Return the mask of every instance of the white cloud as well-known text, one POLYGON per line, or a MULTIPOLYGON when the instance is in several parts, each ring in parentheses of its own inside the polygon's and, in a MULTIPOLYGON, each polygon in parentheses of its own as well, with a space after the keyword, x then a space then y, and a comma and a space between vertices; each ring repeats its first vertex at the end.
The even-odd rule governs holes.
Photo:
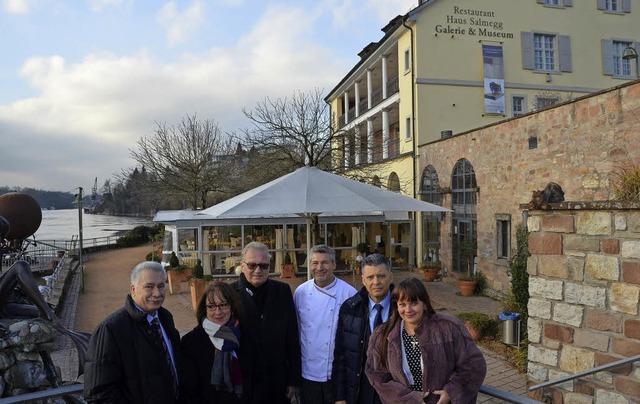
MULTIPOLYGON (((338 28, 343 29, 350 27, 354 28, 364 24, 369 27, 373 23, 381 28, 392 19, 398 15, 404 15, 418 5, 418 0, 368 0, 364 1, 352 0, 325 0, 318 3, 332 15, 334 26, 338 28)), ((380 38, 371 38, 372 42, 380 38)))
MULTIPOLYGON (((0 185, 28 186, 53 190, 65 190, 80 186, 90 188, 96 176, 101 183, 112 175, 133 166, 129 151, 140 137, 153 135, 157 122, 177 123, 188 114, 215 119, 226 132, 243 128, 247 124, 241 108, 252 109, 256 103, 266 97, 277 98, 289 96, 296 90, 306 91, 317 87, 329 91, 353 65, 336 55, 342 43, 327 39, 329 33, 335 37, 352 35, 349 28, 339 32, 331 25, 329 5, 337 5, 337 0, 321 0, 313 5, 267 5, 255 24, 242 34, 235 34, 236 41, 225 47, 215 47, 202 52, 184 53, 171 60, 149 47, 126 53, 106 52, 98 49, 76 61, 62 51, 29 58, 22 63, 20 75, 31 89, 32 96, 0 105, 0 132, 3 137, 3 146, 0 150, 0 185)), ((170 44, 202 38, 190 38, 201 23, 202 3, 194 0, 186 10, 178 11, 176 2, 170 2, 156 16, 167 29, 167 40, 170 44)), ((391 18, 387 14, 384 21, 374 21, 357 13, 351 18, 362 18, 377 30, 391 18)), ((119 7, 127 4, 106 0, 92 3, 104 7, 119 7)), ((375 11, 372 0, 363 6, 369 14, 375 11)), ((239 4, 244 0, 218 0, 227 4, 239 4)), ((353 3, 347 2, 346 7, 358 11, 353 3)), ((366 42, 380 39, 367 37, 366 42)))
POLYGON ((203 20, 202 15, 203 10, 201 1, 195 0, 188 8, 181 13, 177 9, 177 3, 174 1, 169 2, 161 8, 156 17, 159 23, 164 26, 167 31, 167 42, 170 47, 181 43, 189 39, 192 34, 194 34, 201 25, 203 20))
POLYGON ((25 15, 29 13, 30 9, 36 5, 36 0, 3 0, 2 4, 4 9, 7 13, 12 14, 25 15))
POLYGON ((237 7, 242 5, 246 3, 246 0, 217 0, 216 3, 226 7, 237 7))
POLYGON ((131 0, 91 0, 90 4, 91 8, 94 12, 99 12, 107 8, 119 8, 123 6, 131 0))

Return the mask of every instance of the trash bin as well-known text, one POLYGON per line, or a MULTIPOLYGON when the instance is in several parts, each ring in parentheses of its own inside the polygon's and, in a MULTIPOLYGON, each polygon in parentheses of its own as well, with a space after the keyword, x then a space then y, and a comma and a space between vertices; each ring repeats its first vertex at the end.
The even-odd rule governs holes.
POLYGON ((508 312, 500 312, 499 319, 503 321, 502 326, 502 338, 503 336, 502 342, 509 345, 519 345, 520 339, 520 313, 508 312))

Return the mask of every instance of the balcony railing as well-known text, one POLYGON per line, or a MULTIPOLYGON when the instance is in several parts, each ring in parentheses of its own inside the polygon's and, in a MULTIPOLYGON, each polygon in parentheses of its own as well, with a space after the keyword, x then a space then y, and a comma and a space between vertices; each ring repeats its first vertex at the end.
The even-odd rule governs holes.
MULTIPOLYGON (((387 93, 387 98, 399 92, 399 80, 397 75, 388 80, 386 85, 387 93)), ((371 108, 372 108, 379 104, 384 100, 382 96, 382 88, 380 88, 372 92, 372 103, 371 108)), ((363 114, 369 110, 368 103, 368 97, 365 97, 359 101, 358 116, 363 114)), ((346 125, 344 117, 345 117, 343 113, 342 115, 338 116, 338 128, 342 128, 346 125)), ((350 121, 357 117, 355 111, 355 106, 348 110, 348 115, 350 121)))
POLYGON ((400 143, 399 138, 394 138, 396 139, 390 139, 388 145, 388 152, 389 158, 393 158, 398 156, 400 153, 400 143))
POLYGON ((387 83, 387 98, 396 93, 399 92, 399 83, 398 76, 393 76, 387 83))

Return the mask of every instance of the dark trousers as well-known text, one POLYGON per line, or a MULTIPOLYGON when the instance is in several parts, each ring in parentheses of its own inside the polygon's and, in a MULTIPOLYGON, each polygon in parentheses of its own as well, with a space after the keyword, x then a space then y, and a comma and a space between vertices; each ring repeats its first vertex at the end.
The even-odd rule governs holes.
POLYGON ((301 404, 334 404, 333 394, 331 381, 323 382, 319 382, 308 380, 303 378, 302 380, 300 392, 300 398, 301 404))

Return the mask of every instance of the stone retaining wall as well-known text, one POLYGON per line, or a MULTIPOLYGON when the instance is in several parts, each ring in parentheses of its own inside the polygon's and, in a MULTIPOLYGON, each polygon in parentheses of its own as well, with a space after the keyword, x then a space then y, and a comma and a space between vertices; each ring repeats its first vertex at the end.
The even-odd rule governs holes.
MULTIPOLYGON (((559 378, 628 357, 640 354, 640 204, 627 204, 611 202, 553 204, 550 210, 530 211, 528 219, 530 257, 528 263, 530 298, 528 308, 529 361, 528 368, 529 385, 559 378)), ((640 403, 640 362, 587 377, 536 393, 537 400, 550 395, 554 403, 640 403)))

